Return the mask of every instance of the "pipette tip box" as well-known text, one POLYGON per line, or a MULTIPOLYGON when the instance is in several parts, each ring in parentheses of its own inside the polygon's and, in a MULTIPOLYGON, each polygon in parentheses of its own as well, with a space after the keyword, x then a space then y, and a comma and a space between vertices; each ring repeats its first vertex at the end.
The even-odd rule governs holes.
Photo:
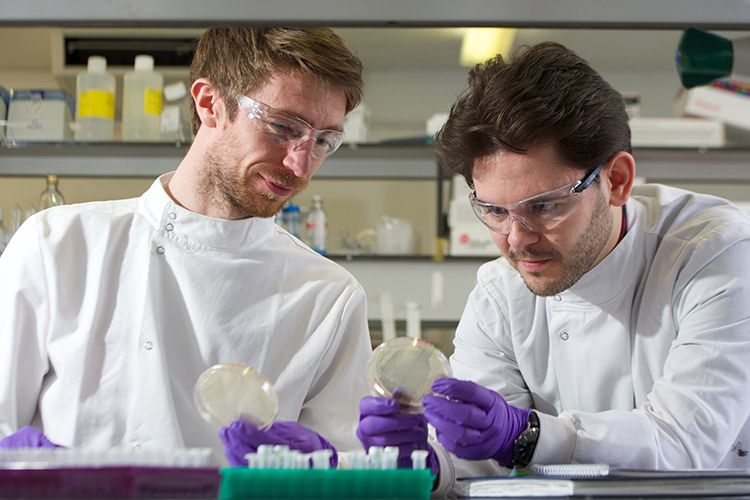
POLYGON ((233 467, 220 470, 222 477, 220 495, 220 500, 291 499, 316 499, 320 500, 339 499, 359 500, 372 499, 388 500, 397 499, 429 500, 434 478, 428 469, 353 470, 319 469, 253 469, 242 467, 233 467))

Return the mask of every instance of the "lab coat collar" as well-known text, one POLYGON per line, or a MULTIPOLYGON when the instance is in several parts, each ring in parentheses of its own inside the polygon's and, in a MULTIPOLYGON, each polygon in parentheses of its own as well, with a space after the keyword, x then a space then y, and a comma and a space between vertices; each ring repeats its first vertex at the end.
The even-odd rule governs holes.
POLYGON ((627 290, 641 267, 640 263, 643 258, 643 252, 638 250, 643 246, 642 223, 642 206, 631 199, 626 203, 626 210, 628 215, 627 226, 627 231, 624 237, 618 244, 601 262, 588 272, 575 284, 571 288, 560 294, 567 301, 582 301, 594 304, 603 304, 616 298, 627 290))
POLYGON ((192 212, 178 205, 167 193, 165 189, 174 172, 170 172, 159 177, 141 198, 140 202, 141 210, 151 223, 160 231, 165 231, 169 238, 189 246, 198 245, 209 248, 230 250, 255 247, 273 234, 275 227, 273 219, 253 218, 238 220, 217 219, 192 212))

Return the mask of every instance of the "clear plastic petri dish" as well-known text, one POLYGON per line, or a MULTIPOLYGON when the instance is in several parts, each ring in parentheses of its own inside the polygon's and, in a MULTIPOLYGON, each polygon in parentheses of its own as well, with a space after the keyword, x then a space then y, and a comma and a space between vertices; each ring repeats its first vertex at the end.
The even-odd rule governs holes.
POLYGON ((432 393, 431 386, 434 381, 453 376, 448 360, 442 352, 432 344, 424 340, 407 337, 398 337, 380 344, 373 352, 366 369, 371 394, 382 397, 392 398, 400 402, 402 410, 409 413, 421 413, 423 409, 421 402, 422 397, 432 393))
POLYGON ((195 384, 193 394, 195 406, 203 419, 218 428, 224 427, 236 420, 243 420, 261 429, 270 426, 276 417, 279 406, 278 396, 271 383, 264 377, 249 367, 228 363, 213 366, 204 371, 195 384))

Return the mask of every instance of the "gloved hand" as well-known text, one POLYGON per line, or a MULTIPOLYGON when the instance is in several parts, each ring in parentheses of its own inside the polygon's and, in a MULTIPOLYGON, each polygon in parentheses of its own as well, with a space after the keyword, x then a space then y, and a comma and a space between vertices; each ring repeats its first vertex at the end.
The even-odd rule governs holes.
POLYGON ((429 395, 422 398, 422 403, 425 408, 424 417, 436 429, 438 441, 448 450, 460 458, 471 460, 495 459, 502 466, 510 465, 514 457, 513 442, 525 430, 531 410, 518 408, 509 404, 497 393, 472 382, 453 379, 442 379, 433 383, 431 387, 434 392, 445 395, 448 399, 439 396, 429 395))
POLYGON ((325 439, 315 432, 295 422, 285 421, 273 423, 268 429, 262 430, 242 420, 237 420, 219 431, 219 436, 225 447, 225 454, 231 466, 247 466, 248 462, 245 458, 246 454, 256 452, 259 445, 287 445, 291 449, 299 450, 304 453, 310 453, 314 451, 328 449, 333 452, 330 462, 332 468, 336 468, 338 461, 338 456, 334 447, 325 439))
POLYGON ((373 446, 381 447, 390 446, 397 446, 399 450, 397 468, 412 468, 411 452, 415 450, 428 450, 427 465, 431 470, 432 475, 437 475, 439 471, 439 464, 433 449, 429 446, 427 440, 428 435, 427 422, 421 414, 411 414, 399 412, 400 404, 394 399, 366 396, 360 402, 360 420, 356 433, 366 451, 373 446))
POLYGON ((51 442, 43 433, 40 429, 30 426, 25 426, 14 433, 0 440, 0 448, 10 449, 27 448, 64 448, 64 447, 51 442))

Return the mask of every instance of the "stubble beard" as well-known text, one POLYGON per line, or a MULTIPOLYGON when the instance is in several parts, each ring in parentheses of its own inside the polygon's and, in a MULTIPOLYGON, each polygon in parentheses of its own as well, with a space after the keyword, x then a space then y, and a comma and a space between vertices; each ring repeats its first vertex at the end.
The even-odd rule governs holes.
POLYGON ((280 210, 285 202, 291 199, 307 187, 307 182, 282 167, 275 169, 258 166, 245 170, 237 168, 237 162, 232 161, 233 157, 226 152, 232 150, 220 144, 206 152, 205 158, 206 172, 206 184, 201 188, 205 195, 210 199, 212 204, 221 210, 228 211, 231 219, 241 219, 253 217, 268 218, 275 216, 280 210), (263 190, 259 192, 257 188, 253 188, 254 178, 262 174, 267 179, 286 186, 292 189, 292 195, 281 197, 270 191, 263 190))
POLYGON ((520 274, 530 292, 538 296, 551 296, 562 292, 570 288, 579 281, 581 277, 591 269, 609 240, 613 224, 612 215, 600 191, 596 190, 597 202, 593 212, 593 217, 585 230, 571 248, 567 258, 557 251, 553 250, 536 252, 532 250, 521 252, 508 251, 507 259, 520 274), (522 273, 514 263, 522 258, 529 259, 549 259, 559 263, 562 275, 559 279, 555 280, 544 279, 532 280, 533 277, 543 278, 543 273, 528 272, 529 278, 522 273))

